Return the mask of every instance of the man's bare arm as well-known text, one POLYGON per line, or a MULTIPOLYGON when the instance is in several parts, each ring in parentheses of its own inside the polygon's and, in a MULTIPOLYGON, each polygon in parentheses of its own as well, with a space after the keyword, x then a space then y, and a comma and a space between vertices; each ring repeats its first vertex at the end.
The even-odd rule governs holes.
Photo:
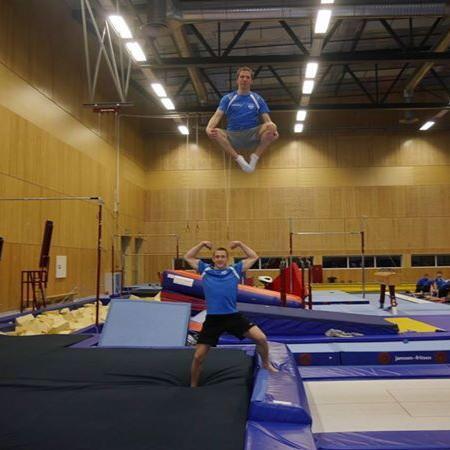
POLYGON ((244 272, 248 270, 259 258, 259 257, 255 251, 241 241, 232 241, 230 244, 230 248, 233 249, 239 247, 244 253, 246 257, 243 261, 242 259, 243 266, 243 270, 244 272))
POLYGON ((183 257, 184 259, 193 269, 198 270, 199 261, 200 261, 198 257, 197 256, 198 252, 204 247, 205 247, 211 250, 212 246, 211 242, 207 241, 202 241, 187 251, 183 257))
POLYGON ((206 132, 209 136, 214 133, 218 125, 222 119, 224 115, 224 112, 218 109, 216 111, 210 119, 208 123, 206 128, 206 132))
POLYGON ((276 124, 272 121, 268 113, 265 113, 261 114, 262 123, 267 124, 271 124, 276 128, 277 128, 276 124))

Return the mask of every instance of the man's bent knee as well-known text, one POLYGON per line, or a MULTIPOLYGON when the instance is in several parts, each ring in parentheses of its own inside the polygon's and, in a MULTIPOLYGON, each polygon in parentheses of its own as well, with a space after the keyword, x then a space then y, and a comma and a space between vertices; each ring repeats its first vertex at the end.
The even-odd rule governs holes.
POLYGON ((267 345, 267 339, 265 335, 261 336, 258 336, 253 338, 253 339, 257 345, 261 345, 262 346, 267 345))
POLYGON ((194 354, 194 355, 193 359, 196 364, 199 365, 203 363, 205 359, 206 355, 202 354, 194 354))
POLYGON ((277 126, 273 123, 266 123, 261 125, 260 132, 261 135, 267 132, 276 133, 277 131, 277 126))
POLYGON ((212 140, 216 141, 226 139, 227 137, 226 133, 221 129, 215 129, 215 130, 212 134, 211 132, 209 133, 207 132, 208 137, 212 140))
POLYGON ((265 131, 261 136, 261 142, 268 143, 269 143, 273 142, 277 140, 279 136, 277 132, 269 131, 265 131))

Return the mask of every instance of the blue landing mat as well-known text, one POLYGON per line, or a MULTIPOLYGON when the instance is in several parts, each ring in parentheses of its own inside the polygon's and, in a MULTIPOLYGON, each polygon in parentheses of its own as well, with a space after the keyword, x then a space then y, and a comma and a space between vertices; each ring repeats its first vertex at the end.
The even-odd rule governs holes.
POLYGON ((340 290, 332 291, 315 291, 313 294, 313 305, 347 304, 351 305, 360 304, 368 304, 369 300, 363 298, 359 295, 350 294, 340 290))
POLYGON ((442 315, 423 315, 417 316, 413 315, 409 316, 414 319, 429 323, 430 324, 443 329, 447 331, 450 331, 450 315, 444 315, 440 314, 442 315))
POLYGON ((292 423, 261 422, 247 421, 246 442, 245 450, 317 450, 311 430, 309 426, 292 423))
MULTIPOLYGON (((389 334, 385 335, 365 335, 360 337, 356 336, 343 338, 332 337, 328 337, 325 335, 306 335, 288 336, 272 334, 268 335, 271 341, 289 344, 305 344, 343 342, 374 342, 415 341, 441 340, 450 339, 450 332, 419 333, 415 332, 408 332, 396 335, 389 334)), ((248 339, 241 340, 231 335, 225 334, 220 337, 220 345, 246 344, 250 344, 253 342, 248 339)))
POLYGON ((449 450, 450 446, 450 431, 435 431, 422 430, 418 431, 395 431, 373 432, 362 432, 354 433, 350 432, 336 433, 318 433, 314 434, 318 450, 449 450))
POLYGON ((112 299, 108 313, 98 344, 99 347, 160 347, 185 346, 190 315, 190 304, 184 303, 154 302, 135 300, 112 299))
POLYGON ((426 365, 407 365, 397 366, 393 365, 377 366, 322 366, 298 367, 299 373, 304 381, 331 381, 363 379, 396 379, 441 378, 450 378, 450 364, 428 364, 426 365))
POLYGON ((398 334, 398 326, 388 322, 381 318, 368 315, 351 314, 335 312, 329 312, 272 306, 255 304, 243 303, 238 302, 237 307, 239 311, 246 315, 249 319, 262 328, 269 337, 273 335, 289 335, 293 336, 304 335, 322 335, 331 328, 339 329, 348 332, 356 332, 364 334, 377 335, 398 334))
MULTIPOLYGON (((432 303, 422 303, 418 304, 399 299, 398 301, 397 314, 393 315, 389 310, 385 309, 381 309, 380 310, 378 300, 373 297, 368 305, 360 304, 341 304, 313 305, 313 310, 319 311, 323 311, 371 315, 388 317, 406 315, 436 315, 445 314, 450 315, 450 304, 432 303)), ((385 308, 388 308, 388 300, 385 303, 385 308)))

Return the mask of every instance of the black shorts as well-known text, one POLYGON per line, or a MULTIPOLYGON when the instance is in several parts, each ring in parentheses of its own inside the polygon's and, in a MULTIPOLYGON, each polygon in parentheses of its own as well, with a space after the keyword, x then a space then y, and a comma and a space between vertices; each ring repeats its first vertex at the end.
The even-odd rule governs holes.
POLYGON ((242 315, 241 313, 237 312, 237 313, 218 315, 207 315, 198 339, 198 344, 206 344, 215 347, 220 337, 223 333, 227 332, 241 339, 243 339, 246 332, 255 325, 242 315))

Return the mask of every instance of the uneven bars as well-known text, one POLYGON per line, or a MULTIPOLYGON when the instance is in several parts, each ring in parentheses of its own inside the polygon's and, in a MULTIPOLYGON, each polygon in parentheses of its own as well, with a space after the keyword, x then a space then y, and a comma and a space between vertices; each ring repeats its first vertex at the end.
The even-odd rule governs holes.
POLYGON ((124 253, 123 256, 164 256, 167 254, 155 253, 124 253))
POLYGON ((352 232, 293 232, 290 234, 297 235, 327 235, 346 234, 358 234, 358 235, 362 232, 360 231, 356 231, 352 232))
POLYGON ((296 232, 290 231, 289 236, 289 254, 292 261, 293 249, 293 236, 296 235, 361 235, 361 253, 362 262, 361 260, 362 278, 362 294, 363 298, 366 298, 366 287, 365 264, 365 232, 361 230, 362 231, 348 231, 350 232, 342 231, 316 232, 296 232))
POLYGON ((47 201, 70 200, 94 201, 104 204, 104 203, 101 197, 85 197, 87 196, 79 197, 75 197, 67 196, 65 197, 12 197, 10 198, 0 197, 0 201, 47 201))
POLYGON ((0 197, 0 201, 71 201, 75 200, 82 201, 93 201, 97 203, 99 207, 98 222, 97 247, 97 263, 96 286, 96 317, 95 324, 98 333, 99 323, 100 282, 101 262, 101 251, 102 229, 102 209, 104 202, 102 198, 98 196, 80 197, 75 197, 65 196, 63 197, 14 197, 10 198, 0 197))

